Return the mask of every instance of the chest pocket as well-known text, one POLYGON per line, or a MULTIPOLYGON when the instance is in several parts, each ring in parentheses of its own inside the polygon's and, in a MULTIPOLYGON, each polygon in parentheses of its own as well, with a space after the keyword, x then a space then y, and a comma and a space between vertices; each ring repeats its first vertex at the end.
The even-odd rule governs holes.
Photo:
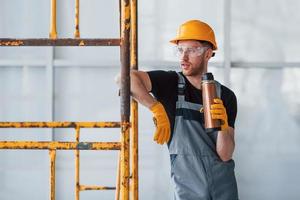
POLYGON ((184 118, 182 119, 188 120, 192 120, 200 122, 203 122, 204 125, 204 113, 199 111, 201 110, 202 106, 201 106, 200 110, 193 110, 185 108, 177 108, 176 111, 176 116, 181 116, 184 118))

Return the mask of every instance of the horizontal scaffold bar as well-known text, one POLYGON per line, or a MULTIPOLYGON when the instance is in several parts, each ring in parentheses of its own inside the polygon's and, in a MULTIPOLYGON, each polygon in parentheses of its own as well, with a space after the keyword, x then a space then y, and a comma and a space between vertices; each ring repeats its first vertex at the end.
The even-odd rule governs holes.
POLYGON ((98 39, 86 39, 88 38, 82 39, 65 38, 55 39, 42 38, 34 39, 27 39, 7 38, 0 38, 0 46, 120 46, 120 39, 118 38, 98 39))
POLYGON ((78 128, 120 128, 121 126, 121 122, 0 122, 0 128, 78 128))
POLYGON ((52 142, 40 141, 0 141, 0 149, 37 149, 64 150, 120 150, 121 146, 120 142, 68 142, 60 142, 56 141, 52 142))
POLYGON ((93 190, 114 190, 117 188, 115 187, 100 186, 90 186, 80 185, 79 191, 80 189, 80 191, 93 190))

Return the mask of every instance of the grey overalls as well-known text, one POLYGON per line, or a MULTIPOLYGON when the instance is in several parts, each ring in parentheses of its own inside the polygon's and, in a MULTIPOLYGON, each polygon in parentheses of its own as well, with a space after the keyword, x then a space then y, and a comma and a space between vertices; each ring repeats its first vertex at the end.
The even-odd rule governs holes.
MULTIPOLYGON (((238 198, 237 186, 234 171, 234 161, 222 162, 216 152, 216 146, 217 132, 206 133, 203 127, 200 110, 202 105, 185 101, 184 91, 185 87, 185 80, 183 76, 178 73, 178 99, 176 103, 176 114, 173 135, 169 146, 169 150, 171 159, 171 174, 172 182, 174 185, 174 200, 237 200, 238 198)), ((221 87, 220 83, 217 83, 217 93, 219 98, 221 95, 221 87)))

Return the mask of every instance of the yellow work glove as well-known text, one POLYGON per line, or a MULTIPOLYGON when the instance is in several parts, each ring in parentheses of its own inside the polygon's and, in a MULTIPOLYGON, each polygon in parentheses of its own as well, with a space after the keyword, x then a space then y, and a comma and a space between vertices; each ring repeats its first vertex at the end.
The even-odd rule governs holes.
POLYGON ((214 100, 214 104, 211 105, 211 109, 210 111, 212 115, 212 119, 217 119, 221 120, 221 130, 224 131, 228 129, 228 119, 226 111, 226 109, 223 104, 223 101, 221 99, 217 98, 215 99, 214 100))
POLYGON ((152 111, 153 115, 153 120, 155 124, 156 128, 156 129, 153 140, 154 139, 158 144, 163 144, 168 142, 170 138, 170 123, 166 112, 163 106, 160 102, 156 102, 150 109, 152 111))

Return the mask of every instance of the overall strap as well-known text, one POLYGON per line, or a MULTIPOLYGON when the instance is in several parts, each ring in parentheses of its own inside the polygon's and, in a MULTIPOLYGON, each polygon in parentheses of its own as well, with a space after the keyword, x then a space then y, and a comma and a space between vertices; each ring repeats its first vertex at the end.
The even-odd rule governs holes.
MULTIPOLYGON (((184 91, 186 87, 186 83, 185 79, 182 74, 181 74, 177 72, 176 72, 178 76, 178 99, 182 99, 183 98, 184 100, 184 91)), ((216 87, 216 89, 217 97, 221 99, 221 92, 222 94, 221 88, 221 84, 217 81, 215 81, 216 87)))
POLYGON ((178 76, 178 96, 184 96, 184 92, 186 85, 185 79, 184 78, 180 73, 176 72, 178 76))

